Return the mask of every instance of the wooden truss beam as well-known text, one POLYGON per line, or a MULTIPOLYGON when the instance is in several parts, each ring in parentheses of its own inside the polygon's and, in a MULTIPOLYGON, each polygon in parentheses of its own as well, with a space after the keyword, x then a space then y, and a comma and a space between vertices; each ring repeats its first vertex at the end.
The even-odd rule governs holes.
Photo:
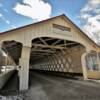
POLYGON ((71 45, 78 44, 76 43, 65 43, 67 44, 63 43, 65 44, 60 44, 55 46, 66 46, 64 47, 71 45))
POLYGON ((13 42, 8 44, 3 44, 3 46, 8 47, 14 46, 18 43, 17 42, 13 42))
POLYGON ((51 44, 54 45, 55 45, 61 41, 63 40, 58 40, 55 42, 51 44))
POLYGON ((46 45, 49 45, 41 38, 39 38, 42 43, 46 45))
POLYGON ((49 39, 45 39, 45 41, 49 41, 54 39, 52 38, 47 38, 49 39))
POLYGON ((32 44, 32 46, 37 47, 47 48, 56 49, 69 49, 64 47, 59 46, 55 45, 57 46, 50 45, 46 45, 38 44, 32 44))
POLYGON ((34 52, 38 52, 49 53, 55 53, 51 50, 46 50, 40 49, 42 50, 34 49, 36 50, 33 49, 30 51, 34 52))

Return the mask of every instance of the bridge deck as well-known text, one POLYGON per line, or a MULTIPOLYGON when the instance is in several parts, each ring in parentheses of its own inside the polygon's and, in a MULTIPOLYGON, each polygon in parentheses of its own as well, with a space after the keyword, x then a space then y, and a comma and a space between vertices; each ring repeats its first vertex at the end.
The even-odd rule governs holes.
MULTIPOLYGON (((25 100, 68 100, 66 99, 71 100, 80 100, 80 99, 84 100, 88 100, 92 99, 99 100, 100 96, 100 88, 99 84, 98 84, 91 82, 85 82, 81 80, 70 79, 66 78, 59 77, 48 74, 39 73, 30 71, 30 89, 24 93, 20 93, 17 91, 13 91, 14 93, 12 94, 12 92, 5 93, 5 95, 15 95, 21 94, 24 95, 25 100)), ((10 92, 10 88, 12 90, 17 89, 17 85, 16 83, 18 82, 17 73, 14 74, 12 78, 8 81, 8 83, 4 88, 4 89, 8 89, 10 92)))

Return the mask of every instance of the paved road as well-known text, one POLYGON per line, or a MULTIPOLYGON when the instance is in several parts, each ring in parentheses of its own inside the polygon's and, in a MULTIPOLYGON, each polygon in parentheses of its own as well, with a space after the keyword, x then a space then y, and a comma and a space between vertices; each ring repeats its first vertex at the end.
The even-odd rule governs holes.
MULTIPOLYGON (((30 89, 24 93, 21 93, 21 94, 24 99, 25 100, 100 100, 100 84, 95 83, 91 82, 87 82, 83 81, 64 78, 53 76, 45 74, 33 72, 30 72, 30 89)), ((12 83, 11 85, 13 85, 12 83)))
POLYGON ((81 81, 77 80, 69 79, 53 76, 48 75, 39 73, 30 73, 30 90, 28 92, 26 96, 26 100, 100 100, 100 84, 99 84, 88 82, 81 81))

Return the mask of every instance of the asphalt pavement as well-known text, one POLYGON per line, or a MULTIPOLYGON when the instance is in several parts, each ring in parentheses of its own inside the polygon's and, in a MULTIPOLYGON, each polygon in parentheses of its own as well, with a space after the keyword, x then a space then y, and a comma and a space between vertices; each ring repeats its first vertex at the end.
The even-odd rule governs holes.
POLYGON ((29 85, 29 90, 28 90, 24 92, 16 92, 16 90, 18 87, 18 82, 16 80, 18 80, 17 76, 16 75, 10 80, 9 81, 7 85, 8 87, 5 86, 4 89, 8 89, 9 91, 9 92, 6 93, 7 96, 12 96, 12 94, 14 95, 13 96, 17 95, 18 96, 22 96, 23 100, 100 100, 100 84, 98 83, 86 81, 80 80, 70 79, 69 77, 69 79, 65 77, 64 78, 62 77, 54 76, 49 74, 48 76, 48 74, 40 73, 32 71, 30 71, 30 75, 28 76, 30 76, 29 85), (10 90, 10 89, 12 90, 12 91, 11 93, 10 90), (14 80, 13 81, 13 82, 10 81, 14 80), (12 92, 15 92, 13 94, 12 92), (15 82, 14 81, 15 78, 15 82))

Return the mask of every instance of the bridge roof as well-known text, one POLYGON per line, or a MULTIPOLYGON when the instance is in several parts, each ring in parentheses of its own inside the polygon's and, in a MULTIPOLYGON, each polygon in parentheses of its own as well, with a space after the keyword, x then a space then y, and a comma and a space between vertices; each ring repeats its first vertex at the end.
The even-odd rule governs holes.
POLYGON ((85 33, 74 23, 64 14, 57 16, 44 20, 34 23, 23 26, 13 29, 0 33, 0 35, 9 33, 9 32, 17 30, 28 27, 32 25, 33 25, 45 22, 50 20, 55 19, 59 17, 62 17, 66 20, 70 21, 72 25, 74 25, 85 37, 98 47, 100 48, 100 47, 96 42, 95 44, 95 40, 94 42, 88 35, 85 34, 87 33, 85 33))

